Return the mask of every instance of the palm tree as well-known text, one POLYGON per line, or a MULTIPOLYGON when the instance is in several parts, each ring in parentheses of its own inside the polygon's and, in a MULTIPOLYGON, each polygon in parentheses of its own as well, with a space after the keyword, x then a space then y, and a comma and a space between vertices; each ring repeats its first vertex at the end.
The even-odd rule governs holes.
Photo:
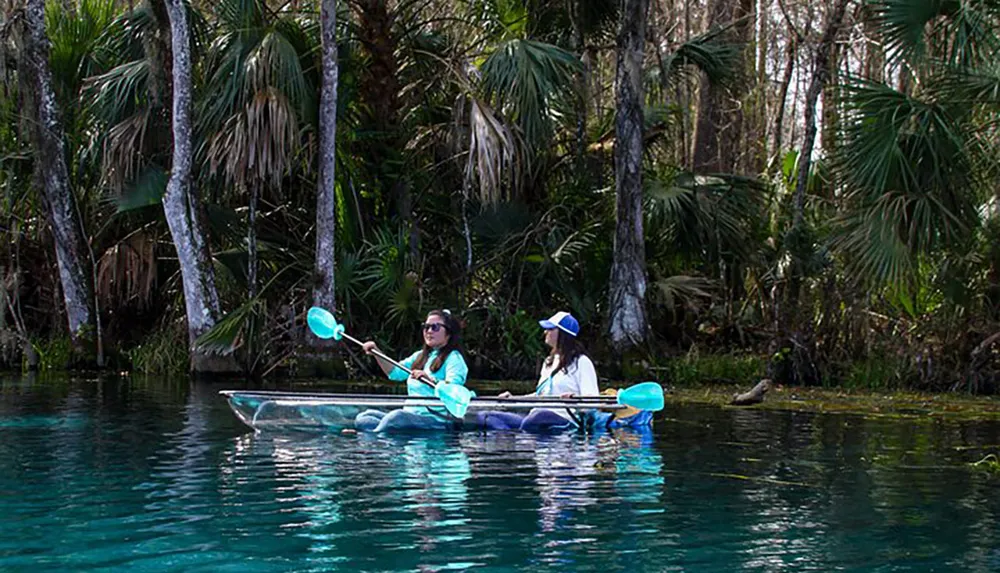
POLYGON ((880 31, 892 64, 900 75, 914 74, 917 80, 900 89, 859 78, 849 78, 842 87, 845 112, 843 143, 835 162, 836 172, 845 187, 847 207, 835 238, 855 276, 868 277, 874 284, 915 285, 921 281, 919 259, 941 254, 962 252, 983 221, 985 203, 993 198, 991 179, 996 175, 995 158, 1000 150, 993 128, 1000 106, 1000 78, 994 65, 1000 50, 1000 40, 988 23, 996 24, 999 5, 995 0, 956 6, 925 0, 880 0, 874 7, 880 31))
POLYGON ((239 189, 248 189, 248 298, 255 298, 257 291, 256 216, 262 190, 280 188, 281 180, 293 170, 299 152, 305 148, 304 128, 314 124, 315 104, 315 81, 310 69, 314 47, 309 23, 305 28, 294 13, 275 13, 261 0, 222 0, 214 9, 220 28, 207 53, 207 82, 199 131, 206 134, 208 163, 212 172, 222 172, 225 179, 239 189))

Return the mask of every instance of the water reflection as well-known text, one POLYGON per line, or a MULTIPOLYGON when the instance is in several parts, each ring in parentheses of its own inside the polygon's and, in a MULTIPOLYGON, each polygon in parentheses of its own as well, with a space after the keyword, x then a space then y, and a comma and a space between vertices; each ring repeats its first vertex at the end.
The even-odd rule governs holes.
POLYGON ((120 380, 39 382, 0 384, 0 570, 259 571, 398 571, 459 569, 560 571, 661 570, 1000 570, 1000 499, 995 494, 997 479, 965 465, 998 448, 1000 424, 880 419, 674 406, 659 422, 654 434, 623 431, 593 435, 535 436, 513 433, 382 436, 367 434, 254 434, 239 423, 216 393, 219 387, 120 380))
MULTIPOLYGON (((390 560, 396 569, 437 570, 443 567, 470 567, 513 562, 549 567, 570 563, 606 549, 593 544, 597 536, 607 534, 608 525, 641 531, 641 515, 661 513, 660 499, 664 485, 662 459, 653 446, 651 433, 619 432, 594 436, 536 436, 514 433, 391 436, 370 434, 290 435, 246 434, 235 439, 218 472, 230 482, 225 491, 246 485, 238 476, 247 469, 271 483, 274 494, 269 501, 281 505, 285 532, 305 542, 312 566, 340 564, 352 568, 378 567, 390 560), (524 533, 536 539, 525 543, 524 533)), ((641 553, 638 539, 632 539, 621 551, 641 553)))

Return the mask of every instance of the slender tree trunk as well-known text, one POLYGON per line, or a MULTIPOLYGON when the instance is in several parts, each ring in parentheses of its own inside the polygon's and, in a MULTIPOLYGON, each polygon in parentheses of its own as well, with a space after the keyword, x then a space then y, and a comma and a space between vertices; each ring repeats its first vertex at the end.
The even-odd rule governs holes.
POLYGON ((572 48, 580 57, 583 65, 578 78, 578 91, 576 104, 577 110, 576 141, 576 150, 577 173, 582 176, 584 172, 584 157, 587 143, 586 130, 588 110, 587 106, 589 101, 588 92, 590 77, 590 61, 586 51, 581 10, 583 0, 568 0, 569 9, 572 28, 572 48))
POLYGON ((357 17, 357 36, 368 62, 361 73, 358 89, 367 112, 361 128, 370 130, 369 141, 364 152, 370 164, 371 176, 381 188, 388 211, 407 227, 410 255, 414 257, 419 254, 419 233, 412 211, 411 179, 405 167, 406 157, 403 150, 405 143, 400 124, 401 105, 400 90, 400 70, 396 55, 399 48, 399 39, 394 29, 398 7, 388 0, 351 0, 351 4, 357 17))
POLYGON ((773 127, 774 133, 773 144, 771 156, 771 172, 781 170, 781 157, 783 141, 784 118, 789 87, 792 79, 799 40, 794 30, 789 24, 789 36, 786 41, 786 60, 776 104, 777 108, 773 127))
POLYGON ((885 81, 885 50, 878 38, 879 34, 879 24, 870 8, 866 7, 863 12, 864 23, 863 28, 865 36, 865 45, 863 71, 863 77, 873 82, 880 83, 885 81))
MULTIPOLYGON (((691 83, 687 78, 682 78, 678 83, 678 101, 682 102, 681 131, 680 135, 683 151, 682 165, 689 169, 693 168, 692 138, 689 134, 694 130, 693 126, 692 111, 693 107, 691 83)), ((690 41, 692 34, 691 2, 687 0, 681 0, 684 6, 684 43, 690 41)))
POLYGON ((830 76, 830 63, 835 45, 835 41, 844 19, 848 0, 836 0, 817 48, 814 60, 812 80, 806 93, 804 113, 804 138, 799 160, 799 169, 794 198, 793 228, 800 228, 804 223, 804 209, 805 195, 811 163, 811 157, 814 147, 817 129, 815 118, 816 106, 819 96, 830 76))
POLYGON ((644 245, 642 201, 643 114, 642 69, 648 0, 623 0, 616 52, 617 59, 615 88, 617 108, 615 125, 616 135, 614 150, 616 185, 616 229, 610 287, 610 319, 609 332, 612 345, 619 352, 644 340, 647 327, 645 308, 646 274, 644 245))
POLYGON ((839 130, 839 111, 837 105, 836 95, 830 86, 836 86, 839 80, 840 50, 835 41, 830 49, 830 58, 827 63, 829 75, 820 93, 820 99, 822 106, 821 129, 819 129, 822 149, 826 157, 831 157, 835 154, 837 146, 837 138, 839 130))
POLYGON ((322 64, 322 81, 319 117, 320 138, 319 143, 319 181, 317 193, 315 276, 312 304, 332 311, 336 308, 335 285, 335 245, 336 205, 335 198, 336 136, 338 69, 336 35, 336 0, 322 0, 321 12, 322 64))
POLYGON ((39 182, 53 236, 57 263, 71 340, 75 350, 85 362, 94 360, 95 320, 88 254, 88 248, 81 225, 81 220, 70 184, 65 152, 64 135, 49 66, 49 42, 45 31, 44 0, 28 0, 25 12, 26 33, 24 40, 24 67, 30 88, 30 99, 34 114, 30 132, 34 143, 36 178, 39 182))
MULTIPOLYGON (((710 81, 702 73, 702 81, 698 96, 698 111, 694 136, 693 166, 695 170, 706 172, 731 172, 736 169, 743 121, 740 105, 745 95, 749 92, 755 73, 746 73, 753 67, 741 66, 731 89, 710 81)), ((750 44, 752 25, 749 17, 753 11, 751 0, 709 0, 706 10, 706 29, 733 26, 724 36, 730 41, 746 46, 750 44)), ((739 63, 746 64, 747 47, 739 63)), ((753 48, 749 48, 751 61, 753 48)))
POLYGON ((171 174, 162 200, 164 211, 178 256, 184 290, 192 372, 235 372, 235 362, 228 358, 212 356, 196 346, 196 339, 214 326, 220 313, 220 308, 211 259, 201 222, 199 205, 193 189, 191 172, 193 159, 191 109, 192 105, 190 35, 186 9, 183 0, 165 0, 171 29, 172 67, 172 123, 173 145, 171 174))
MULTIPOLYGON (((146 83, 147 111, 150 115, 148 126, 142 139, 142 148, 133 151, 142 155, 145 162, 157 165, 169 165, 173 146, 171 125, 172 79, 172 66, 170 22, 164 0, 147 0, 143 3, 149 8, 145 11, 151 16, 151 25, 147 33, 141 34, 141 41, 148 66, 148 78, 146 83)), ((112 171, 115 175, 113 180, 120 188, 136 174, 117 169, 112 171)))
POLYGON ((746 106, 750 113, 744 117, 743 132, 740 140, 747 143, 737 167, 737 172, 756 175, 762 172, 767 165, 768 119, 768 99, 769 85, 767 69, 768 50, 771 33, 769 16, 771 0, 759 0, 751 4, 753 14, 751 35, 756 38, 752 47, 746 50, 748 72, 753 74, 753 83, 749 88, 753 97, 748 98, 746 106))
POLYGON ((247 221, 248 261, 247 273, 248 279, 248 299, 254 299, 257 295, 257 284, 258 258, 256 224, 261 182, 254 179, 251 184, 247 221))

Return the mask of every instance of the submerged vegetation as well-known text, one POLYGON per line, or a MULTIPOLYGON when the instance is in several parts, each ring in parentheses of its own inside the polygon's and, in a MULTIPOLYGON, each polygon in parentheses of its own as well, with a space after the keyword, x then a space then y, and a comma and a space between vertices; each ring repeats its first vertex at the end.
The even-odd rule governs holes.
POLYGON ((43 368, 95 364, 133 371, 236 370, 257 376, 313 372, 314 362, 334 361, 345 376, 374 372, 350 351, 316 347, 304 328, 304 311, 332 287, 338 316, 356 333, 402 352, 414 344, 416 326, 430 308, 448 307, 462 316, 473 377, 532 377, 544 350, 536 320, 562 308, 574 312, 603 377, 661 380, 682 389, 703 380, 745 385, 765 376, 780 385, 895 391, 995 393, 1000 386, 1000 222, 997 218, 999 0, 944 4, 927 0, 735 3, 728 0, 529 1, 472 0, 300 2, 229 0, 214 2, 80 0, 43 4, 42 0, 2 0, 0 4, 0 335, 6 367, 21 368, 34 347, 43 368), (183 156, 175 108, 190 114, 190 179, 182 181, 174 163, 183 156), (183 23, 190 36, 189 72, 179 78, 172 38, 183 23), (319 101, 332 69, 336 90, 334 131, 319 101), (192 205, 190 233, 172 228, 175 205, 192 205), (335 25, 336 60, 322 43, 323 24, 335 25), (65 159, 66 186, 48 181, 60 156, 65 159), (61 122, 35 130, 49 102, 61 122), (186 106, 174 106, 178 85, 189 85, 186 106), (632 71, 639 94, 622 93, 632 71), (72 209, 54 209, 56 196, 71 200, 72 209))
POLYGON ((989 454, 982 459, 972 464, 976 468, 996 474, 1000 476, 1000 458, 995 454, 989 454))

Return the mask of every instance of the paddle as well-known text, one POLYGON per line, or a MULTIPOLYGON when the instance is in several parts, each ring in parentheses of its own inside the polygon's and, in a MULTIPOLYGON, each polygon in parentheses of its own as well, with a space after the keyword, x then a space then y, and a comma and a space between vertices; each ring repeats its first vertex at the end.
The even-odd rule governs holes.
MULTIPOLYGON (((457 418, 463 418, 468 410, 469 403, 472 397, 472 392, 463 386, 444 382, 440 383, 420 377, 420 381, 434 388, 434 396, 441 400, 448 412, 457 418)), ((307 314, 307 322, 312 332, 321 339, 333 339, 339 341, 345 338, 363 347, 363 342, 346 333, 344 326, 336 321, 335 317, 328 311, 319 307, 311 307, 307 314)), ((372 353, 411 375, 413 371, 375 348, 372 353)))
MULTIPOLYGON (((511 403, 524 402, 539 403, 576 404, 602 407, 612 405, 622 405, 642 409, 661 410, 659 402, 663 395, 661 387, 656 382, 647 382, 623 390, 620 397, 612 395, 576 396, 565 398, 558 396, 513 396, 508 398, 490 397, 479 397, 478 401, 495 401, 511 403)), ((265 398, 316 400, 330 399, 364 401, 376 398, 385 401, 396 400, 402 402, 414 398, 406 395, 347 394, 341 393, 271 391, 259 390, 253 391, 221 390, 220 393, 226 396, 238 395, 265 398)), ((471 396, 476 399, 475 392, 471 396)))
POLYGON ((615 398, 618 404, 632 407, 639 410, 658 411, 664 409, 664 399, 663 388, 659 383, 653 382, 645 382, 637 384, 618 392, 615 398))

